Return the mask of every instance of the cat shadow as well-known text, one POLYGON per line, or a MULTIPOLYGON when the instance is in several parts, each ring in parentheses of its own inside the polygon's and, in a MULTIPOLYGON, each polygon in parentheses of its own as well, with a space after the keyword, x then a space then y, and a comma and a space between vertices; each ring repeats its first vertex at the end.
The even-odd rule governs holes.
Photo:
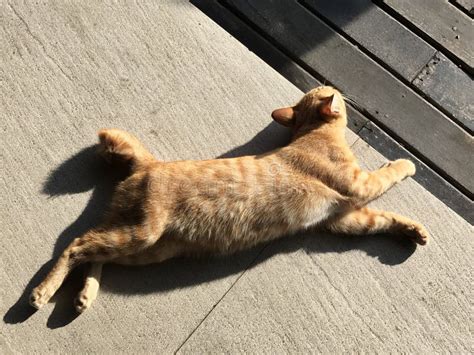
POLYGON ((407 260, 416 250, 416 245, 406 238, 384 235, 362 236, 353 236, 317 233, 309 233, 280 239, 264 245, 260 245, 249 250, 224 257, 198 258, 177 258, 162 263, 142 266, 125 266, 112 264, 105 266, 101 286, 103 291, 122 294, 142 294, 166 292, 176 289, 181 289, 218 280, 232 275, 236 275, 253 268, 261 263, 278 255, 292 253, 303 249, 309 256, 325 253, 336 253, 341 254, 357 250, 362 250, 368 255, 378 259, 381 263, 391 266, 400 264, 407 260))
MULTIPOLYGON (((42 265, 27 284, 22 294, 17 301, 6 313, 3 319, 5 323, 11 324, 24 322, 37 311, 29 305, 29 296, 33 288, 37 286, 46 276, 53 266, 53 262, 74 238, 81 235, 98 224, 106 207, 110 200, 116 184, 127 175, 127 167, 116 169, 111 169, 102 158, 97 155, 97 144, 83 149, 64 162, 50 173, 43 185, 42 192, 53 198, 61 195, 82 193, 93 189, 92 194, 85 208, 79 217, 59 235, 53 249, 52 259, 42 265)), ((77 274, 82 274, 80 270, 72 272, 61 289, 55 297, 58 301, 55 306, 55 314, 58 310, 72 309, 69 303, 67 307, 61 303, 63 298, 59 297, 64 290, 68 290, 74 278, 78 278, 77 274)), ((68 319, 72 320, 75 316, 68 313, 68 319)), ((61 318, 56 313, 52 320, 61 318)), ((82 281, 78 280, 77 284, 80 285, 82 281)))
MULTIPOLYGON (((278 254, 289 253, 301 249, 310 254, 319 253, 342 253, 354 250, 363 250, 367 255, 377 258, 382 264, 393 265, 402 263, 414 252, 415 247, 411 242, 381 236, 365 237, 344 236, 308 233, 306 234, 282 239, 275 242, 227 257, 194 259, 175 259, 159 264, 137 267, 127 267, 116 265, 107 265, 104 269, 102 288, 106 291, 117 293, 140 294, 155 292, 163 292, 209 282, 240 273, 278 254)), ((73 194, 93 190, 87 205, 79 217, 61 233, 54 247, 52 259, 44 264, 30 280, 18 300, 4 315, 3 322, 12 324, 24 322, 37 311, 27 302, 32 289, 42 281, 52 266, 53 262, 72 240, 98 224, 118 182, 128 175, 127 167, 111 169, 96 153, 96 146, 91 146, 80 151, 53 170, 44 183, 43 192, 52 197, 67 194, 73 194)), ((74 320, 78 315, 72 307, 72 302, 83 284, 83 271, 79 268, 72 273, 52 300, 55 304, 47 323, 48 327, 53 329, 65 326, 74 320)), ((232 149, 217 158, 223 158, 263 153, 287 144, 290 138, 289 131, 272 122, 245 144, 232 149)))

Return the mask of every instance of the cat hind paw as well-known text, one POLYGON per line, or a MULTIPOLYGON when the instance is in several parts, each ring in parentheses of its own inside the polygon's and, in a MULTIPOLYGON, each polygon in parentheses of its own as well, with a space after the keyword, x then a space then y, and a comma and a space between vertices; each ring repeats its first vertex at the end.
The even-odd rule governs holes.
POLYGON ((37 309, 43 308, 42 307, 46 304, 47 304, 52 295, 50 295, 47 291, 42 289, 38 287, 36 287, 32 292, 30 296, 29 301, 30 305, 37 309))

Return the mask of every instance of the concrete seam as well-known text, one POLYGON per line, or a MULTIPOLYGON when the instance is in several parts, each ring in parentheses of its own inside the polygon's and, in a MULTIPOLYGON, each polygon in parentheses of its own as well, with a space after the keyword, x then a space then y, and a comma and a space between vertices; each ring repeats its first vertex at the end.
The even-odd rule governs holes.
POLYGON ((177 354, 180 350, 188 341, 214 310, 236 284, 246 273, 255 263, 265 249, 268 245, 268 244, 262 248, 252 260, 247 267, 237 278, 231 285, 224 293, 215 304, 208 312, 195 328, 192 331, 181 344, 174 352, 174 354, 177 354))

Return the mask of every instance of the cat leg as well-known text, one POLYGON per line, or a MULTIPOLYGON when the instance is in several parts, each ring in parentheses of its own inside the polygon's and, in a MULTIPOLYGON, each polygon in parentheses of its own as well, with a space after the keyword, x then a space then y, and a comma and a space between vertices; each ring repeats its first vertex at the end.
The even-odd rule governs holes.
POLYGON ((384 233, 402 233, 416 242, 421 245, 427 244, 429 235, 424 226, 419 223, 408 218, 394 213, 367 208, 361 208, 347 213, 334 219, 329 221, 325 226, 332 232, 358 235, 384 233))
POLYGON ((132 167, 136 168, 144 164, 152 162, 156 160, 153 156, 134 135, 119 129, 103 129, 98 132, 99 140, 99 147, 98 151, 107 161, 111 162, 115 160, 132 163, 132 167))
POLYGON ((155 244, 144 250, 138 253, 120 257, 113 260, 112 263, 123 265, 146 265, 156 263, 160 263, 172 258, 180 256, 186 253, 186 254, 190 253, 192 249, 185 243, 180 241, 176 241, 169 239, 160 239, 155 244))
POLYGON ((416 169, 415 165, 410 161, 406 159, 400 159, 386 164, 378 170, 371 172, 366 172, 356 168, 353 173, 353 178, 349 188, 349 194, 355 197, 357 201, 357 205, 362 206, 379 197, 380 196, 394 185, 407 177, 415 175, 416 169))
MULTIPOLYGON (((134 254, 119 257, 110 261, 113 263, 124 265, 144 265, 162 262, 169 259, 182 255, 186 248, 184 243, 169 241, 163 241, 159 240, 155 244, 144 250, 134 254)), ((75 301, 75 308, 79 313, 83 313, 86 309, 90 308, 97 296, 102 268, 103 263, 93 263, 87 275, 84 287, 80 292, 75 301)))
POLYGON ((87 262, 108 262, 118 257, 133 254, 145 249, 156 242, 161 235, 164 225, 162 223, 161 226, 157 226, 153 235, 148 234, 149 228, 145 227, 124 227, 120 229, 110 230, 93 230, 86 233, 81 237, 77 238, 67 247, 43 282, 33 290, 30 299, 30 304, 38 309, 48 302, 49 300, 59 288, 68 274, 72 269, 80 264, 87 262))
MULTIPOLYGON (((137 253, 126 256, 121 256, 110 261, 113 263, 124 265, 145 265, 155 263, 159 263, 164 261, 181 255, 186 249, 186 245, 182 242, 160 239, 153 245, 137 253)), ((78 312, 81 313, 90 308, 93 302, 97 297, 102 269, 102 263, 92 263, 86 276, 84 287, 79 293, 75 301, 75 307, 78 312)))
POLYGON ((91 306, 93 302, 97 297, 98 292, 99 288, 102 269, 103 263, 92 263, 89 267, 89 269, 85 278, 84 288, 80 292, 77 297, 75 301, 75 307, 78 312, 81 313, 83 312, 91 306))

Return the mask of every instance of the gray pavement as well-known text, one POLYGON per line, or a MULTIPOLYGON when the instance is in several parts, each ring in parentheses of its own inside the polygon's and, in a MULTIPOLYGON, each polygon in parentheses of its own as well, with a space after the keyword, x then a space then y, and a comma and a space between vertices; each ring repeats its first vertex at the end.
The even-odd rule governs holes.
MULTIPOLYGON (((88 312, 76 318, 72 311, 72 300, 80 284, 80 272, 75 273, 53 302, 34 314, 27 304, 27 292, 38 282, 51 265, 42 266, 67 243, 96 222, 110 192, 110 173, 92 152, 98 128, 117 127, 135 132, 158 158, 166 160, 208 158, 261 152, 285 143, 289 133, 269 122, 272 109, 295 102, 303 94, 190 4, 183 1, 100 3, 49 2, 45 3, 0 1, 0 113, 2 166, 0 220, 2 229, 0 306, 3 319, 0 329, 0 353, 93 352, 119 353, 224 352, 317 352, 332 353, 346 351, 473 352, 472 282, 473 228, 410 178, 375 204, 424 222, 434 237, 428 247, 420 248, 386 237, 369 238, 309 235, 283 240, 228 258, 209 260, 181 260, 140 268, 106 266, 98 300, 88 312)), ((371 168, 379 167, 384 158, 348 131, 348 137, 362 163, 371 168)))

